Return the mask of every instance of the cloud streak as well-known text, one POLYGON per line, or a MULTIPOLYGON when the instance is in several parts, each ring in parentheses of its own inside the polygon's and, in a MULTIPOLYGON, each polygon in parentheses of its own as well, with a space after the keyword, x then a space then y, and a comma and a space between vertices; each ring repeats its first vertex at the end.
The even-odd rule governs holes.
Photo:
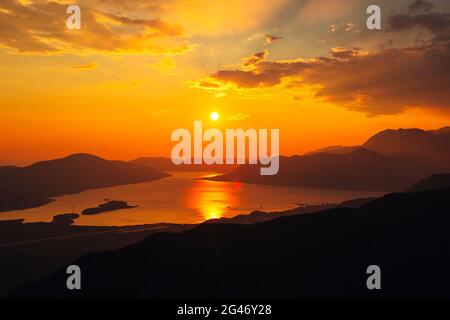
POLYGON ((271 44, 275 41, 283 39, 283 37, 267 34, 265 34, 265 40, 266 44, 271 44))
POLYGON ((97 68, 95 67, 97 66, 95 62, 91 62, 93 63, 89 63, 80 65, 76 65, 72 66, 72 69, 77 70, 89 70, 97 68))
POLYGON ((250 114, 239 113, 235 113, 237 114, 232 115, 227 118, 228 121, 242 121, 248 118, 249 116, 250 118, 250 114))

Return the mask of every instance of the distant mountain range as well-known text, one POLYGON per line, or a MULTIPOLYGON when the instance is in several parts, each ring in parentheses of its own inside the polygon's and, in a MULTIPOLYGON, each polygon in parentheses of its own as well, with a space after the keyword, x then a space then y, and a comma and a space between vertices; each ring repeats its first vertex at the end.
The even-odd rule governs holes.
POLYGON ((384 130, 372 136, 364 143, 360 146, 342 146, 340 145, 330 146, 305 153, 305 155, 320 153, 347 153, 359 148, 363 148, 374 151, 378 153, 390 155, 397 155, 402 154, 412 156, 428 158, 445 157, 448 159, 450 158, 450 127, 444 127, 437 130, 423 130, 414 128, 406 129, 390 129, 384 130))
POLYGON ((421 157, 427 159, 435 159, 439 160, 450 159, 450 127, 445 127, 438 130, 425 131, 420 129, 411 129, 385 130, 378 133, 367 140, 361 147, 380 153, 385 154, 397 155, 402 154, 421 157))
POLYGON ((90 189, 150 181, 166 177, 170 175, 162 171, 137 164, 120 161, 111 161, 87 154, 75 154, 65 158, 39 162, 26 167, 0 167, 0 211, 8 211, 36 207, 50 202, 52 197, 81 192, 90 189))
POLYGON ((23 209, 39 206, 50 202, 52 197, 76 193, 90 189, 155 180, 169 176, 165 171, 215 171, 225 173, 208 179, 219 181, 239 181, 253 183, 353 190, 396 191, 404 190, 417 181, 432 174, 450 172, 450 126, 441 129, 428 131, 413 129, 385 130, 373 136, 361 146, 334 146, 306 154, 302 156, 280 157, 280 172, 274 176, 261 176, 257 165, 187 165, 175 166, 169 158, 139 158, 129 162, 106 160, 89 154, 76 154, 60 159, 39 162, 26 167, 4 166, 0 168, 0 211, 7 211, 23 209))
POLYGON ((305 153, 305 155, 309 155, 321 153, 333 153, 337 154, 348 153, 360 147, 358 146, 346 146, 336 145, 334 146, 330 146, 312 151, 305 153))
POLYGON ((435 130, 423 130, 414 128, 406 129, 398 129, 396 130, 390 129, 382 131, 369 138, 361 147, 383 154, 390 155, 395 155, 418 159, 446 170, 450 170, 450 126, 435 130))
POLYGON ((258 167, 253 165, 240 166, 233 171, 206 179, 218 181, 238 181, 262 184, 285 185, 309 187, 354 190, 399 191, 411 186, 416 181, 434 173, 450 172, 450 126, 438 130, 428 131, 416 129, 385 130, 368 139, 363 145, 350 147, 340 146, 333 146, 308 153, 302 156, 280 157, 280 169, 278 174, 273 176, 261 176, 258 167))
POLYGON ((443 189, 410 193, 393 193, 371 201, 357 208, 334 208, 310 214, 283 217, 271 221, 247 225, 231 224, 204 224, 194 229, 178 234, 161 233, 152 235, 139 243, 114 251, 86 255, 72 263, 80 266, 82 272, 83 290, 67 290, 65 286, 67 275, 64 268, 42 280, 27 285, 12 293, 8 299, 180 299, 340 299, 367 298, 372 299, 438 298, 447 299, 450 293, 450 279, 448 275, 450 268, 450 186, 443 189), (381 290, 368 290, 366 286, 367 275, 366 270, 371 264, 381 267, 381 290))
POLYGON ((350 190, 390 191, 403 190, 420 179, 434 172, 433 168, 415 159, 407 159, 396 156, 383 155, 360 147, 347 153, 319 153, 302 156, 280 157, 280 168, 278 174, 273 176, 260 176, 259 167, 254 165, 244 165, 229 173, 223 175, 211 177, 206 179, 217 181, 239 181, 262 184, 283 185, 350 190))
POLYGON ((129 162, 158 169, 164 171, 175 171, 205 171, 224 172, 228 172, 238 167, 237 165, 231 164, 214 164, 210 165, 204 164, 193 164, 193 159, 191 164, 185 164, 175 165, 170 158, 158 157, 141 157, 129 162))

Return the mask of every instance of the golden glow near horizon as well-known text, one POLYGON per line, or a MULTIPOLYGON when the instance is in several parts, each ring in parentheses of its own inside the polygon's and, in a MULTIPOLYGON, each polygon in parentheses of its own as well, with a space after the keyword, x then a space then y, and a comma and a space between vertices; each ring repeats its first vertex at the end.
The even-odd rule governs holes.
MULTIPOLYGON (((92 153, 106 158, 128 160, 142 156, 170 156, 171 147, 170 134, 174 129, 189 127, 193 121, 202 119, 215 109, 221 115, 209 114, 217 128, 280 128, 280 153, 286 155, 299 154, 330 145, 359 145, 372 135, 387 128, 412 127, 435 129, 449 124, 448 74, 444 74, 448 47, 441 43, 440 31, 420 24, 397 30, 388 27, 389 17, 383 15, 384 33, 365 29, 365 7, 340 0, 276 0, 272 1, 244 0, 213 1, 207 0, 186 1, 178 0, 148 2, 143 0, 91 1, 77 0, 81 7, 81 30, 66 30, 65 18, 67 1, 13 0, 0 3, 0 20, 6 32, 0 32, 0 138, 0 165, 13 164, 23 165, 80 152, 92 153), (415 29, 421 37, 433 44, 434 48, 408 50, 417 45, 415 29)), ((408 15, 411 0, 383 1, 378 2, 387 16, 395 12, 408 15)), ((450 3, 443 3, 422 14, 449 13, 450 3)))

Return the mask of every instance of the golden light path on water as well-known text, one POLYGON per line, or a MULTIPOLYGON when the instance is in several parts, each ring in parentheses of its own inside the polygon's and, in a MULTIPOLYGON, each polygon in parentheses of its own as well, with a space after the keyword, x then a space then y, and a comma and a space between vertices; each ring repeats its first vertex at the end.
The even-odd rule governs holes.
POLYGON ((81 215, 74 223, 78 225, 109 226, 114 225, 120 226, 148 224, 165 222, 186 224, 199 223, 206 220, 251 213, 256 210, 263 211, 280 211, 290 209, 306 203, 334 203, 350 199, 382 195, 376 192, 361 192, 263 185, 250 184, 235 182, 219 182, 203 180, 199 178, 213 174, 204 172, 172 172, 173 176, 156 181, 90 190, 76 194, 59 197, 50 203, 40 207, 17 211, 0 213, 0 220, 25 219, 26 222, 50 222, 55 215, 74 212, 79 213, 88 208, 96 207, 107 199, 127 201, 129 205, 138 206, 131 209, 116 210, 93 215, 81 215))
POLYGON ((223 218, 227 210, 235 206, 239 201, 239 190, 242 183, 236 182, 229 182, 225 188, 223 184, 224 183, 204 180, 197 180, 189 191, 187 199, 188 206, 195 208, 202 213, 204 220, 223 218))

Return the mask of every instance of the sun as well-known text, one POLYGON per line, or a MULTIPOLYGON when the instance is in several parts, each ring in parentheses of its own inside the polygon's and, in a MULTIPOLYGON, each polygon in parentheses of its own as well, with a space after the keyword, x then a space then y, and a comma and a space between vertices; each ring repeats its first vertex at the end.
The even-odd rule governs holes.
POLYGON ((220 116, 218 112, 212 112, 210 115, 211 120, 216 121, 218 120, 220 116))

